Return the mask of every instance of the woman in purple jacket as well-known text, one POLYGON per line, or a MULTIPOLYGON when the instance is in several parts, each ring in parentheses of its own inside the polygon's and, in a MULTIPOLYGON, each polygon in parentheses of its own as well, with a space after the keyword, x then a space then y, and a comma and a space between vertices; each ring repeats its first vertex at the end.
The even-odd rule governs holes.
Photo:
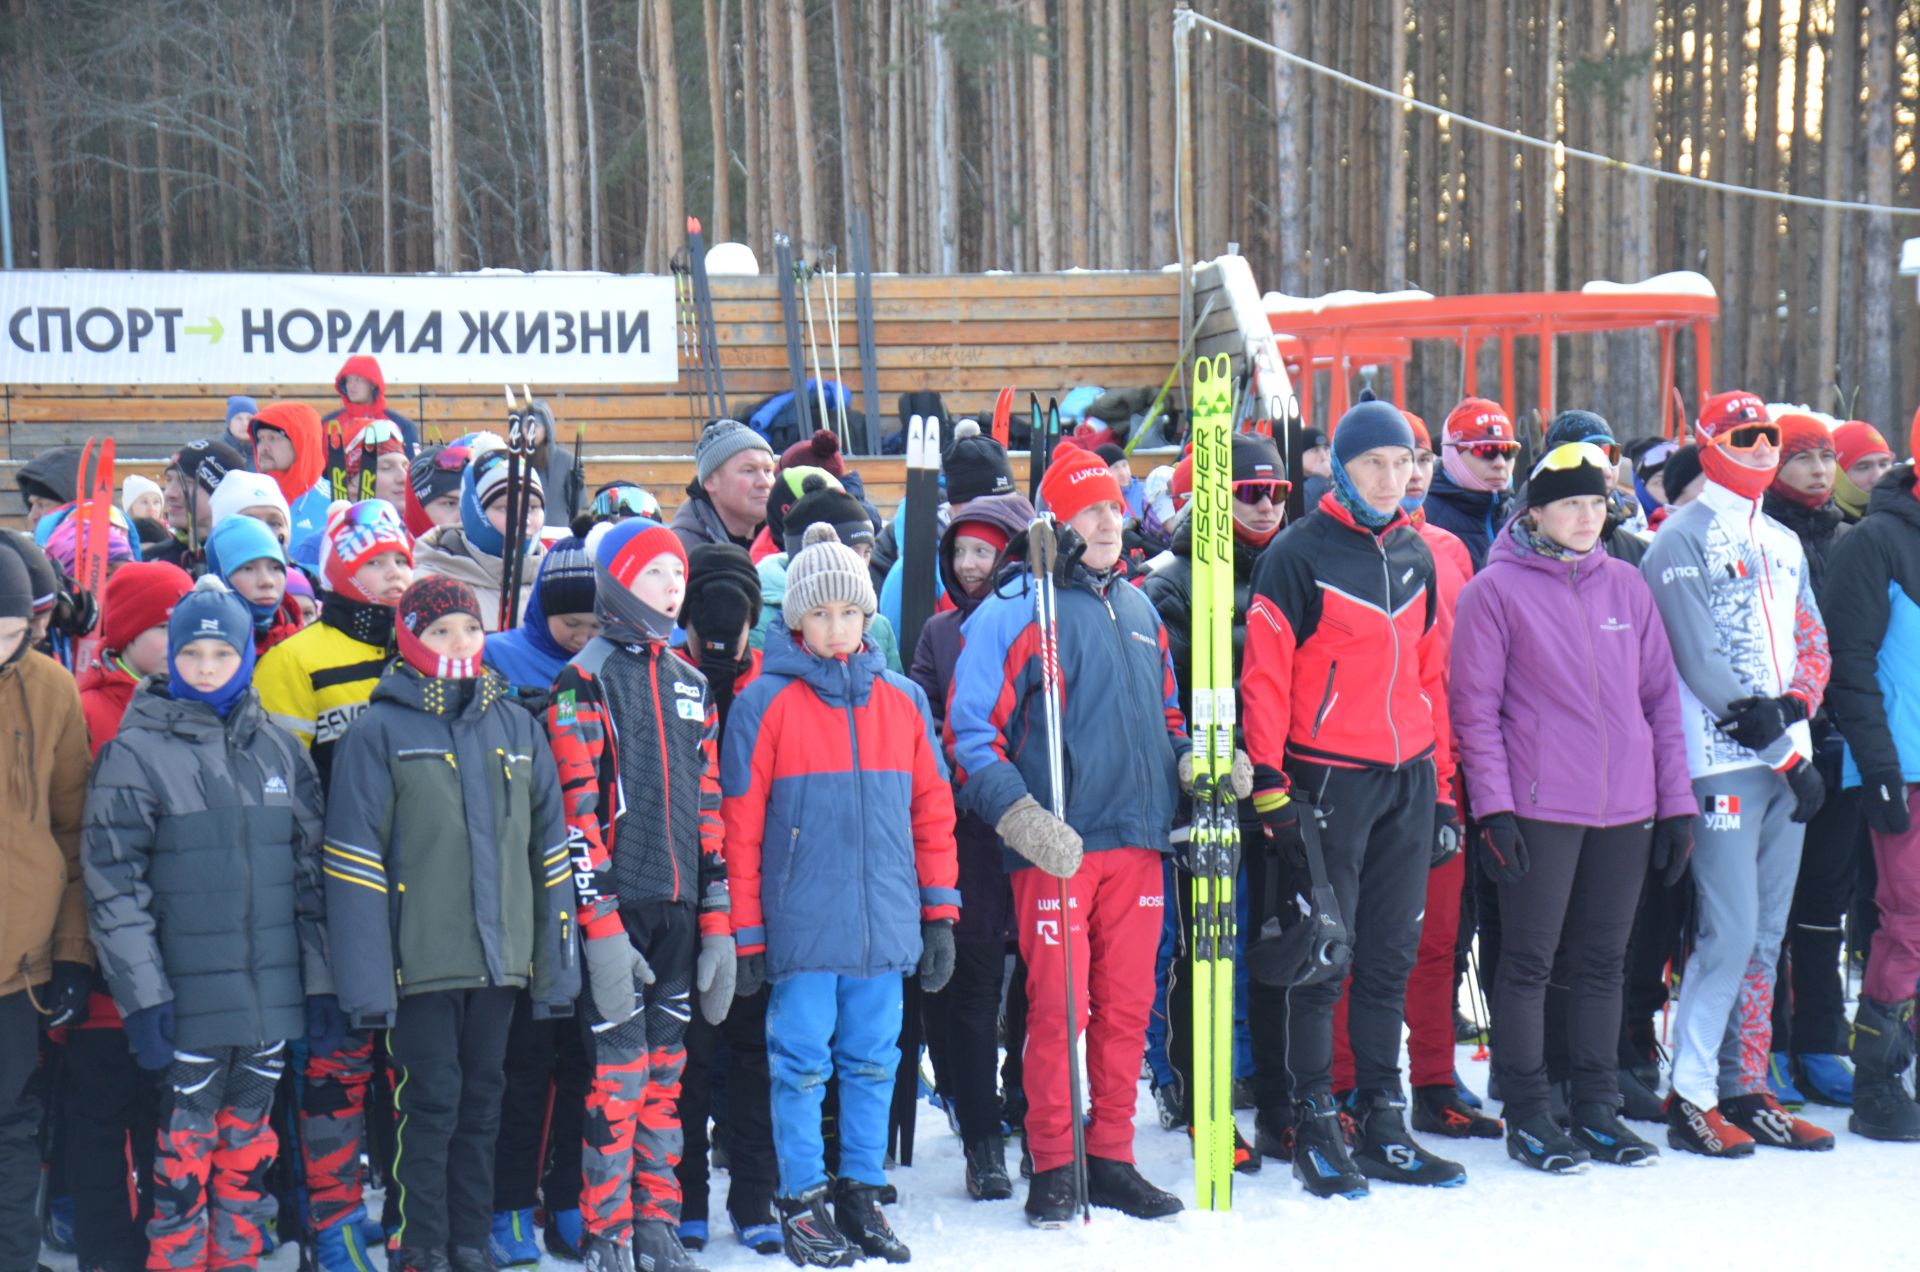
POLYGON ((1607 458, 1590 442, 1557 446, 1540 461, 1528 483, 1528 506, 1494 539, 1487 564, 1460 595, 1451 650, 1452 724, 1476 821, 1470 848, 1498 889, 1504 944, 1492 996, 1495 1080, 1505 1094, 1508 1154, 1529 1167, 1553 1173, 1582 1169, 1590 1159, 1637 1165, 1658 1151, 1620 1124, 1616 1066, 1625 950, 1649 857, 1675 881, 1686 867, 1698 807, 1690 784, 1672 653, 1649 588, 1637 570, 1609 557, 1599 542, 1606 516, 1607 458), (1546 983, 1561 944, 1571 988, 1567 1028, 1572 1068, 1571 1127, 1563 1128, 1551 1116, 1544 1044, 1546 983))

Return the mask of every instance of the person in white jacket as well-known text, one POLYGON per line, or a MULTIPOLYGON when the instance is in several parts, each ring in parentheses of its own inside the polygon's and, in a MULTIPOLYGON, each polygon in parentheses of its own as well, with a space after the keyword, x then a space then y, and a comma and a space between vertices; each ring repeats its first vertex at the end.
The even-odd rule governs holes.
POLYGON ((1805 826, 1824 800, 1824 786, 1812 762, 1808 720, 1820 705, 1831 668, 1827 641, 1799 538, 1761 511, 1760 500, 1778 465, 1780 431, 1757 396, 1737 391, 1715 395, 1703 407, 1695 430, 1707 483, 1698 498, 1670 515, 1641 563, 1668 632, 1678 674, 1689 767, 1702 812, 1693 861, 1699 915, 1679 998, 1667 1137, 1674 1148, 1716 1157, 1748 1156, 1756 1142, 1789 1149, 1831 1149, 1833 1135, 1787 1113, 1766 1085, 1775 969, 1797 875, 1805 826))

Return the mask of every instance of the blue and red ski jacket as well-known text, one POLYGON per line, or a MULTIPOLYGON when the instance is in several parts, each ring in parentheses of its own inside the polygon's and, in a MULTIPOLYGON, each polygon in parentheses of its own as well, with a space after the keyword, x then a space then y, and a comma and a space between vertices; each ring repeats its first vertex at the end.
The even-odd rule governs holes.
POLYGON ((959 909, 952 795, 922 689, 893 671, 869 641, 852 659, 817 657, 777 618, 768 631, 761 674, 734 699, 723 741, 721 772, 722 814, 735 936, 741 955, 765 951, 770 980, 816 971, 858 978, 914 971, 922 954, 921 921, 957 920, 959 909))
MULTIPOLYGON (((1150 602, 1117 573, 1100 576, 1077 565, 1069 584, 1058 587, 1056 620, 1062 679, 1062 742, 1066 821, 1081 835, 1086 852, 1128 847, 1171 852, 1171 832, 1178 796, 1177 757, 1190 750, 1164 627, 1150 602)), ((1039 630, 1034 618, 1031 581, 1021 566, 1003 572, 996 590, 979 604, 962 626, 963 646, 955 669, 946 714, 946 735, 955 763, 960 805, 992 826, 1021 796, 1030 795, 1044 807, 1053 808, 1047 760, 1039 630)), ((1008 850, 1005 863, 1010 871, 1030 864, 1008 850)))

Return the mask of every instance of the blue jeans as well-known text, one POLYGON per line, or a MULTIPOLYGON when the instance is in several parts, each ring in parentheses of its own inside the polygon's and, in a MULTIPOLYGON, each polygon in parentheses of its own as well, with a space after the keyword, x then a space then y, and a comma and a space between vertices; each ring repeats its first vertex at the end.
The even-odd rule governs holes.
POLYGON ((900 1061, 899 1041, 903 1010, 903 979, 898 973, 858 979, 823 973, 800 973, 772 985, 766 1024, 773 1136, 782 1196, 795 1196, 827 1180, 821 1126, 822 1101, 829 1076, 839 1078, 840 1176, 862 1184, 885 1186, 884 1158, 895 1075, 900 1061))

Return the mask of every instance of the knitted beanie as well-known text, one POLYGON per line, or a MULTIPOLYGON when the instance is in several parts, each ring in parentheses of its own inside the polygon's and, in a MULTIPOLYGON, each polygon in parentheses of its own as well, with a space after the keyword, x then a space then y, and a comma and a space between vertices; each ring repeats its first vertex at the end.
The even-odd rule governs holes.
POLYGON ((1781 430, 1780 460, 1783 465, 1798 454, 1823 448, 1833 449, 1833 437, 1827 425, 1818 418, 1799 412, 1786 412, 1774 420, 1781 430))
POLYGON ((1012 493, 1015 489, 1010 462, 1005 448, 992 437, 982 434, 977 421, 963 420, 954 428, 952 445, 943 457, 941 465, 949 504, 959 505, 981 496, 1012 493))
POLYGON ((781 453, 778 465, 783 471, 794 466, 809 466, 823 469, 838 479, 846 474, 839 437, 828 429, 817 429, 811 437, 794 443, 781 453))
POLYGON ((270 507, 278 509, 290 525, 291 517, 288 503, 278 484, 268 475, 244 470, 237 470, 226 473, 210 496, 211 519, 215 526, 249 508, 270 507))
POLYGON ((129 508, 140 499, 149 495, 163 495, 161 487, 150 479, 139 474, 128 474, 122 482, 121 505, 124 509, 129 508))
POLYGON ((1063 523, 1090 506, 1105 502, 1122 503, 1123 496, 1117 481, 1105 462, 1096 454, 1076 446, 1061 445, 1042 478, 1040 490, 1046 509, 1063 523))
POLYGON ((230 471, 249 469, 249 460, 236 446, 222 439, 204 438, 187 443, 173 458, 173 464, 183 475, 211 495, 230 471))
POLYGON ((1367 451, 1382 447, 1403 447, 1412 452, 1415 446, 1414 434, 1400 409, 1385 401, 1369 400, 1356 403, 1342 416, 1335 429, 1332 442, 1333 459, 1343 467, 1367 451))
POLYGON ((570 537, 550 545, 537 576, 536 587, 541 609, 547 616, 590 613, 594 610, 596 587, 593 564, 582 539, 570 537))
POLYGON ((1712 396, 1701 408, 1695 427, 1697 439, 1703 446, 1714 441, 1724 434, 1744 425, 1770 423, 1771 418, 1764 402, 1758 396, 1743 390, 1730 390, 1712 396))
POLYGON ((1587 462, 1593 457, 1577 450, 1571 455, 1560 455, 1560 451, 1580 446, 1576 441, 1548 450, 1529 478, 1526 489, 1527 507, 1539 508, 1563 499, 1587 496, 1605 497, 1609 490, 1608 469, 1602 464, 1587 462), (1550 467, 1548 460, 1570 460, 1576 456, 1580 461, 1565 467, 1550 467))
POLYGON ((736 420, 720 419, 707 425, 697 442, 695 451, 696 483, 702 485, 727 461, 742 451, 758 449, 772 457, 772 450, 766 439, 748 425, 736 420))
POLYGON ((1832 430, 1838 466, 1843 471, 1851 468, 1862 460, 1877 455, 1893 456, 1893 452, 1881 433, 1871 423, 1852 419, 1832 430))
POLYGON ((244 413, 250 416, 256 414, 258 410, 257 400, 252 397, 245 395, 232 395, 227 400, 225 415, 225 423, 230 427, 236 415, 244 413))
POLYGON ((789 512, 811 491, 825 488, 842 489, 839 479, 823 468, 805 465, 785 467, 777 473, 767 499, 765 524, 768 537, 778 551, 785 551, 786 524, 789 512))
POLYGON ((208 575, 175 599, 168 621, 169 655, 175 658, 185 646, 199 639, 218 639, 228 644, 245 657, 253 652, 255 645, 252 617, 245 603, 215 576, 208 575))
POLYGON ((372 601, 354 582, 352 577, 360 566, 375 556, 388 551, 401 551, 411 563, 413 556, 413 542, 390 504, 380 500, 368 500, 352 504, 336 504, 329 512, 322 542, 320 566, 322 582, 326 590, 357 600, 372 601))
POLYGON ((466 583, 444 575, 430 575, 417 580, 400 597, 395 610, 395 630, 398 650, 409 666, 430 679, 468 679, 479 675, 482 659, 478 653, 468 659, 451 659, 430 650, 419 638, 433 623, 450 614, 465 613, 484 626, 476 594, 466 583))
MULTIPOLYGON (((505 455, 474 464, 474 485, 475 499, 482 513, 506 498, 509 488, 509 463, 505 455)), ((544 505, 544 490, 540 475, 532 466, 523 466, 523 482, 533 494, 541 497, 544 505)))
POLYGON ((1615 436, 1610 425, 1603 417, 1594 412, 1580 409, 1568 409, 1560 412, 1551 423, 1546 434, 1542 454, 1550 452, 1558 446, 1572 442, 1592 441, 1598 444, 1614 442, 1615 436))
POLYGON ((782 547, 791 558, 801 550, 807 528, 822 523, 833 525, 839 542, 849 545, 873 542, 873 525, 864 507, 855 499, 837 486, 822 485, 811 485, 806 494, 787 511, 783 524, 782 547))
POLYGON ((251 516, 240 515, 231 517, 220 523, 206 541, 205 546, 208 569, 224 579, 234 570, 252 561, 271 558, 285 568, 288 561, 277 536, 264 523, 251 516))
POLYGON ((194 588, 194 580, 178 566, 164 562, 130 563, 116 571, 108 581, 102 640, 107 651, 119 652, 145 631, 166 624, 177 602, 194 588))
POLYGON ((698 634, 703 644, 716 652, 730 651, 742 630, 756 621, 762 608, 762 593, 758 573, 746 551, 733 543, 696 545, 688 555, 689 568, 687 586, 679 617, 682 627, 698 634))
POLYGON ((787 587, 783 603, 783 616, 789 629, 798 632, 802 615, 830 603, 843 602, 855 605, 870 619, 876 610, 876 600, 868 565, 849 547, 841 543, 831 523, 819 522, 807 529, 801 551, 788 562, 787 587))
MULTIPOLYGON (((34 601, 32 587, 25 564, 17 553, 0 551, 0 618, 13 618, 29 620, 33 617, 34 601)), ((23 638, 21 648, 28 642, 23 638)))

